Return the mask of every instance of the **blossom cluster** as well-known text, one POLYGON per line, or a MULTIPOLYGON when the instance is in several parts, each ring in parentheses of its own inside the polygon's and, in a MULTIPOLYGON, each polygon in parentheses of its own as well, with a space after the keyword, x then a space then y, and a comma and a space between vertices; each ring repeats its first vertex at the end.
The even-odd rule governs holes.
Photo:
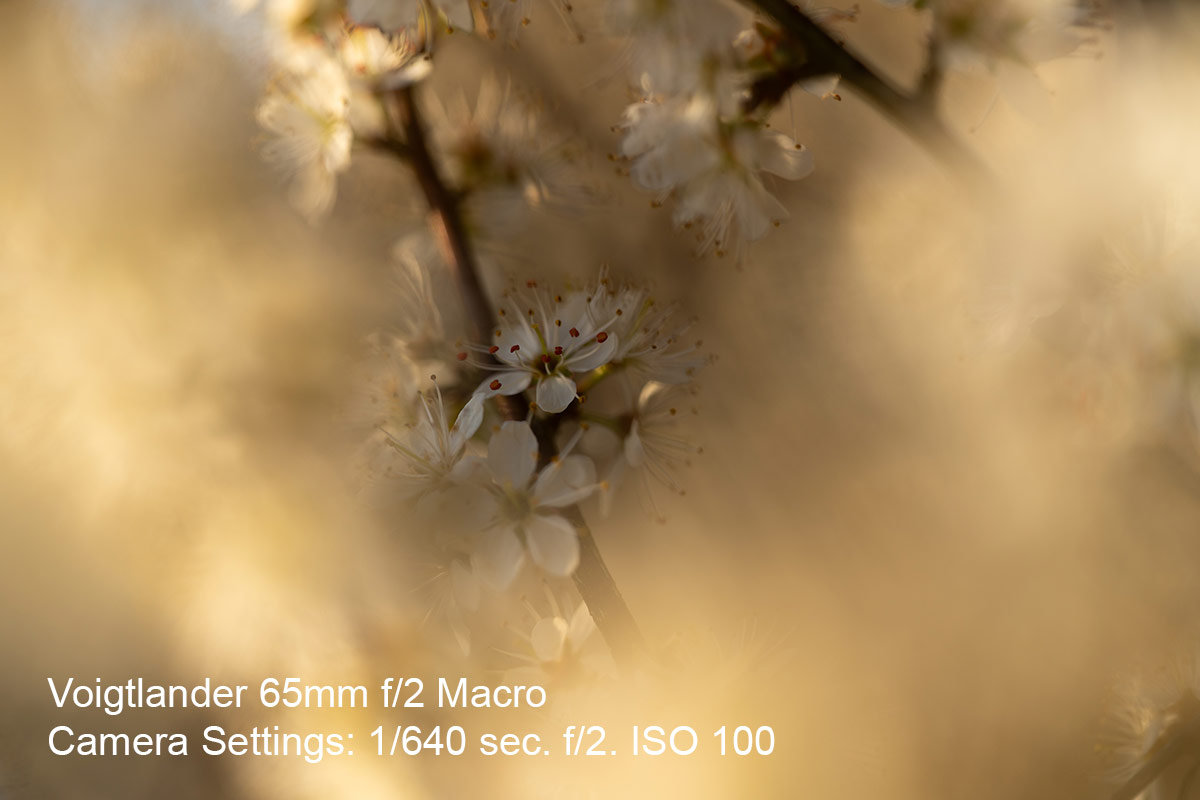
POLYGON ((480 594, 514 597, 513 586, 569 578, 580 563, 579 504, 594 501, 606 513, 617 493, 632 483, 653 504, 652 484, 678 493, 676 471, 699 450, 679 431, 697 372, 709 362, 699 343, 686 338, 691 323, 677 321, 674 307, 657 303, 646 289, 614 281, 604 269, 591 285, 554 292, 531 283, 506 292, 498 305, 498 321, 490 345, 466 344, 445 363, 432 391, 420 391, 418 380, 396 381, 397 371, 413 377, 412 355, 420 350, 402 333, 393 333, 372 393, 371 422, 376 432, 369 450, 375 472, 390 495, 405 497, 429 534, 427 551, 441 579, 441 607, 462 644, 469 640, 470 617, 480 606, 480 594), (491 397, 511 397, 525 411, 520 419, 499 419, 487 413, 491 397))
POLYGON ((632 73, 640 98, 624 111, 620 155, 631 160, 630 176, 639 188, 654 194, 657 205, 674 196, 673 220, 678 227, 696 229, 699 252, 733 253, 740 262, 747 246, 788 216, 786 209, 764 185, 764 172, 793 181, 805 177, 813 168, 811 153, 793 138, 768 128, 769 108, 746 111, 750 82, 767 58, 770 47, 762 32, 767 30, 722 0, 623 0, 611 6, 614 30, 632 35, 632 73))

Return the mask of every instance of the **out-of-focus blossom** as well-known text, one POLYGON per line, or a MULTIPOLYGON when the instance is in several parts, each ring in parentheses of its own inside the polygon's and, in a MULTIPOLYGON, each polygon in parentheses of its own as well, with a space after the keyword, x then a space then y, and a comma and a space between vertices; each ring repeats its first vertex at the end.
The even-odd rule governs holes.
POLYGON ((763 237, 774 224, 789 216, 787 210, 766 188, 760 173, 768 172, 792 181, 805 177, 814 168, 809 150, 780 132, 768 130, 754 120, 722 118, 715 98, 702 93, 689 97, 650 97, 626 109, 621 153, 634 161, 630 172, 637 186, 656 194, 660 203, 675 195, 674 222, 681 227, 698 229, 699 252, 734 253, 741 259, 745 245, 763 237))
POLYGON ((469 104, 461 92, 446 104, 431 96, 428 109, 435 145, 448 177, 466 197, 465 212, 473 232, 485 239, 506 237, 524 225, 529 208, 568 207, 580 203, 587 194, 579 183, 578 168, 567 141, 546 127, 532 104, 516 94, 511 85, 489 76, 482 79, 474 105, 469 104))
POLYGON ((311 220, 316 220, 329 210, 335 196, 337 175, 349 166, 353 135, 350 122, 350 87, 342 67, 322 46, 313 44, 304 49, 303 56, 275 78, 257 109, 257 121, 272 136, 263 149, 265 159, 280 165, 291 177, 291 198, 296 207, 311 220))
POLYGON ((401 432, 385 431, 390 446, 402 455, 407 469, 395 474, 409 479, 420 489, 439 486, 450 479, 463 458, 467 442, 479 428, 483 418, 482 395, 473 395, 460 412, 453 424, 449 424, 442 398, 439 391, 433 398, 422 396, 423 414, 418 421, 401 432))
POLYGON ((591 319, 605 321, 616 337, 617 345, 609 362, 613 369, 627 369, 643 379, 670 384, 682 384, 690 381, 698 370, 709 363, 710 359, 699 351, 699 342, 685 343, 680 341, 690 327, 690 322, 676 323, 677 309, 671 304, 662 304, 655 301, 646 288, 626 283, 615 285, 604 268, 596 285, 589 290, 587 300, 588 314, 591 319))
POLYGON ((643 386, 631 413, 619 420, 623 433, 619 452, 605 478, 602 497, 605 514, 609 511, 611 499, 624 481, 632 475, 640 479, 645 499, 656 517, 660 518, 649 478, 676 494, 684 494, 675 474, 679 468, 690 463, 690 458, 700 452, 700 448, 678 433, 678 417, 687 397, 681 389, 652 381, 643 386))
POLYGON ((536 684, 542 686, 568 683, 575 679, 590 680, 613 677, 617 671, 610 652, 599 635, 586 603, 580 602, 572 612, 561 607, 551 592, 547 591, 551 606, 550 614, 538 615, 528 634, 528 653, 512 653, 526 664, 506 671, 506 680, 536 684))
POLYGON ((671 94, 691 92, 702 87, 716 66, 731 64, 734 58, 733 43, 749 17, 744 10, 721 0, 614 0, 608 5, 610 29, 617 35, 629 37, 633 75, 637 83, 649 82, 660 91, 671 94))
POLYGON ((513 582, 528 555, 539 568, 553 577, 566 577, 573 573, 580 559, 578 535, 573 525, 561 515, 561 510, 588 498, 596 488, 595 468, 588 457, 568 454, 556 458, 538 473, 538 443, 529 423, 509 421, 493 434, 488 445, 487 467, 491 476, 492 522, 480 535, 472 560, 478 572, 496 588, 505 588, 513 582))

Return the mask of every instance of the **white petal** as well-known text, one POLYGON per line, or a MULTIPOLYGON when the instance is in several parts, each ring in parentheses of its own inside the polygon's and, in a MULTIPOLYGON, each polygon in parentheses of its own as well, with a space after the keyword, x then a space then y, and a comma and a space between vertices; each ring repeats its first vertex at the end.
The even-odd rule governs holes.
POLYGON ((615 333, 609 332, 604 342, 597 341, 580 348, 569 356, 564 362, 568 369, 580 373, 587 372, 603 365, 611 360, 618 347, 618 337, 615 333))
POLYGON ((799 86, 805 91, 821 99, 825 99, 835 95, 840 81, 840 75, 833 74, 820 76, 799 82, 799 86))
POLYGON ((458 606, 469 611, 474 611, 478 608, 480 596, 480 587, 475 575, 461 561, 455 560, 450 566, 450 578, 453 597, 458 606))
POLYGON ((576 609, 570 621, 567 637, 573 651, 578 654, 582 649, 584 644, 596 629, 594 621, 586 604, 582 602, 576 609))
POLYGON ((540 381, 537 388, 536 399, 539 408, 549 413, 559 413, 565 410, 576 398, 576 385, 573 380, 559 375, 554 375, 540 381))
POLYGON ((425 79, 432 72, 432 59, 425 57, 419 57, 400 69, 390 71, 380 78, 380 88, 387 91, 391 91, 411 85, 425 79))
POLYGON ((638 431, 639 425, 637 420, 633 420, 630 432, 624 441, 624 452, 625 460, 631 467, 638 468, 644 464, 645 460, 645 450, 638 431))
POLYGON ((537 440, 528 423, 521 421, 509 421, 502 424, 501 429, 492 436, 488 448, 488 464, 497 483, 521 490, 527 486, 537 464, 538 448, 537 440))
POLYGON ((524 523, 527 545, 533 561, 549 574, 560 577, 567 577, 573 573, 579 562, 579 544, 577 534, 573 526, 562 517, 533 514, 524 523))
POLYGON ((532 502, 535 507, 562 507, 585 500, 596 489, 596 471, 591 459, 582 455, 572 455, 549 464, 539 475, 532 491, 532 502))
POLYGON ((524 549, 513 528, 508 527, 490 529, 482 533, 477 547, 470 557, 475 572, 496 589, 502 591, 512 584, 524 561, 524 549))
POLYGON ((556 662, 561 659, 568 634, 568 623, 560 617, 548 617, 538 621, 531 632, 530 643, 538 659, 544 662, 556 662))
POLYGON ((796 180, 804 177, 812 171, 814 166, 811 151, 778 131, 763 131, 759 134, 758 157, 758 165, 760 169, 790 180, 796 180))
POLYGON ((482 394, 486 397, 492 397, 498 395, 514 395, 525 391, 531 383, 532 377, 529 372, 522 370, 506 370, 488 375, 480 385, 476 392, 482 394), (492 388, 493 382, 499 382, 498 388, 492 388))
POLYGON ((485 398, 482 394, 474 394, 460 412, 452 428, 455 433, 460 437, 460 441, 464 442, 474 436, 480 425, 483 417, 483 402, 485 398))

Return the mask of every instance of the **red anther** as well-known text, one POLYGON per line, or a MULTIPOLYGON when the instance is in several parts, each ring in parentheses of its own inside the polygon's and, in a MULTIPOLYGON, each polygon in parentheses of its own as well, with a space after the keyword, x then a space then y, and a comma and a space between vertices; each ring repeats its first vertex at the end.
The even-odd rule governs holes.
POLYGON ((541 357, 542 362, 547 364, 551 362, 551 357, 547 354, 543 354, 541 357))
POLYGON ((467 352, 459 352, 456 357, 458 361, 463 361, 467 360, 468 356, 467 352))
POLYGON ((502 384, 498 379, 495 379, 490 382, 489 386, 491 390, 495 391, 500 389, 502 384))
POLYGON ((496 345, 494 345, 489 348, 489 354, 493 354, 497 353, 500 348, 496 345))
POLYGON ((554 354, 560 357, 563 353, 563 347, 557 345, 554 349, 554 354))
POLYGON ((537 282, 533 280, 527 280, 526 283, 527 288, 536 288, 537 286, 537 282))
POLYGON ((576 328, 572 327, 569 331, 570 337, 576 338, 580 336, 579 332, 576 328))
POLYGON ((520 350, 520 346, 516 344, 514 344, 510 349, 510 353, 514 353, 520 350))
POLYGON ((608 338, 608 334, 605 332, 600 332, 596 337, 596 341, 599 343, 604 343, 608 338))

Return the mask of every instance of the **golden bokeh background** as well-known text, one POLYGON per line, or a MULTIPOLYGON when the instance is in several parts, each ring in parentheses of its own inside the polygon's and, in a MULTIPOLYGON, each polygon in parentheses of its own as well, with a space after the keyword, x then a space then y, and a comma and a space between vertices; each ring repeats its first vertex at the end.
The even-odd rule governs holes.
MULTIPOLYGON (((241 682, 294 673, 309 682, 377 684, 384 675, 460 675, 471 667, 426 645, 401 514, 363 502, 353 463, 364 432, 353 424, 364 338, 395 320, 388 251, 421 218, 407 172, 379 155, 356 156, 330 219, 314 228, 287 207, 278 177, 259 158, 253 110, 267 74, 250 24, 214 4, 15 2, 0 4, 0 319, 0 798, 391 798, 456 797, 1105 798, 1095 744, 1119 676, 1190 646, 1200 589, 1200 490, 1189 432, 1147 421, 1145 381, 1098 356, 1064 358, 1063 332, 1038 328, 1063 297, 1078 299, 1106 244, 1138 237, 1147 213, 1192 218, 1200 200, 1198 79, 1186 26, 1169 42, 1102 32, 1088 55, 1044 65, 1047 111, 1030 115, 993 96, 989 77, 951 75, 944 98, 949 122, 1001 178, 1002 189, 980 198, 859 99, 794 98, 797 134, 818 160, 810 179, 772 186, 792 215, 742 266, 701 258, 608 162, 626 93, 619 47, 596 36, 576 45, 543 12, 520 51, 463 37, 450 40, 431 91, 470 93, 491 69, 533 86, 589 151, 599 187, 592 204, 571 214, 542 217, 494 256, 495 274, 588 277, 602 262, 677 299, 718 359, 703 375, 691 431, 705 452, 683 476, 687 496, 661 498, 666 524, 654 523, 635 503, 592 525, 607 560, 662 665, 614 685, 555 696, 541 714, 424 711, 418 722, 505 732, 604 723, 618 742, 629 725, 773 725, 777 744, 772 757, 622 759, 619 768, 586 759, 331 758, 316 767, 294 759, 56 759, 45 749, 49 727, 156 731, 277 724, 288 730, 369 729, 390 721, 373 712, 134 712, 114 718, 53 708, 45 677, 241 682)), ((918 72, 922 31, 917 17, 866 2, 845 36, 901 82, 918 72)))

